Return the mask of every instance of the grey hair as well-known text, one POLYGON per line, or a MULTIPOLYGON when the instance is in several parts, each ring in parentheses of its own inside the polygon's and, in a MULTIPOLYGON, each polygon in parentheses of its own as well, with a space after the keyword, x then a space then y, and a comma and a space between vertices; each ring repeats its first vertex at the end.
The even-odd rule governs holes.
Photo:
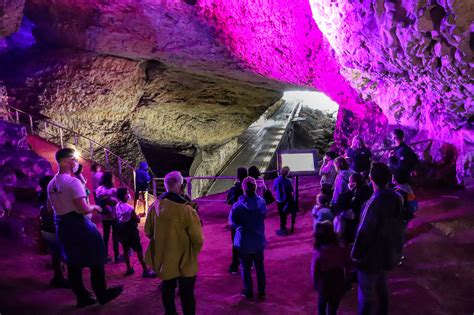
POLYGON ((183 178, 182 174, 178 171, 172 171, 165 176, 164 180, 164 184, 167 192, 168 192, 174 187, 178 188, 179 187, 182 185, 184 179, 183 178))

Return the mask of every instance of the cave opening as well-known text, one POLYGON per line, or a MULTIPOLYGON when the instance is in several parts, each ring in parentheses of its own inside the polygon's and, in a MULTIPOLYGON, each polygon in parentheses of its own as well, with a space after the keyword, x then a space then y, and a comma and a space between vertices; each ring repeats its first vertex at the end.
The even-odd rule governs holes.
POLYGON ((301 108, 296 112, 290 127, 290 136, 288 147, 294 149, 317 149, 320 155, 324 154, 334 142, 334 131, 339 105, 324 93, 313 91, 299 91, 286 91, 283 96, 283 100, 289 102, 295 102, 299 103, 301 108))

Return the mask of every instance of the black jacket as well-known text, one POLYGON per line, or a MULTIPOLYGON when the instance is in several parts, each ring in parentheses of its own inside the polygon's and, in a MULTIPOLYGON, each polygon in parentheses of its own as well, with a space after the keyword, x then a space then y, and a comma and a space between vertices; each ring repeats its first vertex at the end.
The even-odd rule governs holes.
POLYGON ((226 200, 227 204, 232 205, 238 201, 239 197, 243 195, 243 191, 241 182, 236 182, 234 185, 228 192, 226 200))
POLYGON ((419 162, 418 156, 416 154, 404 141, 400 145, 395 148, 395 155, 389 158, 390 166, 393 170, 398 169, 409 173, 413 171, 419 162))
POLYGON ((401 218, 402 202, 401 196, 392 191, 386 189, 375 192, 365 205, 356 236, 352 252, 352 257, 356 264, 358 270, 369 272, 378 272, 390 270, 397 265, 401 257, 401 251, 403 247, 403 236, 404 230, 403 219, 401 218))

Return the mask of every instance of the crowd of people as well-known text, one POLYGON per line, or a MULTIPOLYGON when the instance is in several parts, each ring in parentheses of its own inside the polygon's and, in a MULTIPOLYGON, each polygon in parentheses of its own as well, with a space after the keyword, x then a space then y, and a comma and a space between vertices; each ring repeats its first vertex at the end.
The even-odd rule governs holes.
MULTIPOLYGON (((196 304, 194 292, 198 267, 198 256, 203 245, 202 222, 199 217, 197 204, 185 193, 183 176, 177 171, 166 174, 164 181, 166 192, 157 198, 148 209, 144 229, 149 244, 144 256, 138 226, 141 217, 136 212, 138 197, 147 193, 150 179, 146 162, 141 163, 137 171, 137 184, 133 199, 127 187, 115 188, 113 174, 107 171, 103 172, 99 165, 92 165, 92 181, 94 205, 89 203, 89 192, 74 150, 66 148, 55 153, 59 169, 56 176, 43 179, 41 183, 40 204, 42 235, 49 245, 54 273, 51 286, 73 289, 79 308, 97 303, 104 304, 119 296, 123 288, 119 286, 107 287, 104 266, 107 262, 125 263, 126 269, 124 276, 131 276, 135 272, 130 263, 130 257, 134 251, 142 268, 142 278, 160 278, 163 304, 166 314, 176 314, 175 291, 178 286, 183 314, 195 314, 196 304), (92 288, 95 297, 83 286, 82 273, 83 268, 90 268, 92 288), (91 219, 92 211, 101 215, 102 235, 91 219), (112 237, 113 261, 108 254, 110 233, 112 237), (68 279, 62 274, 61 261, 67 264, 68 279)), ((359 314, 388 314, 387 272, 403 262, 403 243, 407 225, 417 208, 417 202, 410 184, 410 177, 418 162, 416 154, 404 141, 403 131, 395 129, 394 138, 397 145, 390 154, 389 165, 372 161, 372 153, 359 136, 354 137, 351 147, 340 156, 334 151, 328 151, 324 156, 320 170, 322 191, 316 196, 316 204, 310 213, 313 218, 314 246, 311 275, 314 287, 319 293, 318 314, 336 314, 341 299, 356 281, 358 285, 359 314)), ((249 299, 253 297, 252 268, 256 271, 258 299, 265 299, 266 286, 264 251, 266 245, 265 226, 268 205, 276 202, 280 223, 276 235, 289 238, 295 231, 298 203, 295 199, 290 167, 283 166, 273 184, 273 193, 266 185, 258 168, 253 166, 248 169, 242 167, 237 169, 237 179, 227 195, 227 202, 230 206, 228 224, 231 233, 230 274, 239 274, 239 266, 243 285, 242 296, 249 299), (288 215, 292 219, 288 228, 288 215)))

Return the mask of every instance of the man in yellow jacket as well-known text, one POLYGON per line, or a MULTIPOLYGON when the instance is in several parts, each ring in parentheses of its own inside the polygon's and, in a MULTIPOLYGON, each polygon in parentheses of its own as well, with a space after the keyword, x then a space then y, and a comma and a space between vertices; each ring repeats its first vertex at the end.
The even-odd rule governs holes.
POLYGON ((166 315, 176 315, 176 310, 174 298, 177 285, 179 285, 179 291, 184 315, 195 314, 195 306, 194 289, 198 268, 197 257, 203 245, 203 235, 200 220, 196 211, 191 207, 187 201, 180 196, 180 189, 183 182, 183 178, 180 172, 175 171, 166 175, 164 182, 166 191, 149 209, 145 225, 145 233, 150 240, 145 259, 146 263, 152 267, 157 274, 159 278, 163 280, 162 297, 166 315))

